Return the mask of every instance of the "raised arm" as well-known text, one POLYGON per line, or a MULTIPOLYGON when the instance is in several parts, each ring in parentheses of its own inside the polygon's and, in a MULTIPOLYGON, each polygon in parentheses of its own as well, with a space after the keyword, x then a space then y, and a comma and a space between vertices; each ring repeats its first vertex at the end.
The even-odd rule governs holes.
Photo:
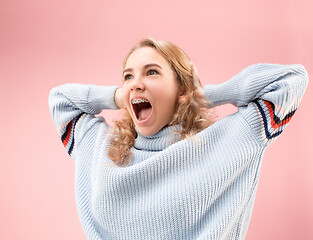
POLYGON ((95 117, 94 115, 99 113, 104 109, 117 109, 117 108, 114 102, 114 95, 117 87, 111 87, 91 85, 75 84, 66 84, 52 89, 49 96, 49 107, 53 120, 63 144, 67 150, 68 154, 72 156, 74 152, 75 148, 88 131, 92 129, 95 130, 99 124, 99 123, 106 124, 102 117, 95 117))
POLYGON ((308 76, 305 68, 301 65, 287 65, 265 64, 256 64, 248 67, 226 82, 216 85, 208 85, 204 87, 206 98, 216 106, 227 103, 231 103, 239 108, 239 114, 243 114, 243 116, 253 129, 263 144, 268 145, 281 134, 297 109, 308 83, 308 76))

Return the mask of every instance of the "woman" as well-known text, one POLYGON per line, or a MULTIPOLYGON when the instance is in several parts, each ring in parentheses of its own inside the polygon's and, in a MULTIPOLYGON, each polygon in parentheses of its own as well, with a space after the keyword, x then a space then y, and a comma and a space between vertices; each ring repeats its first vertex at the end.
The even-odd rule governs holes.
POLYGON ((280 135, 295 112, 308 83, 308 76, 303 66, 297 65, 256 64, 248 67, 226 82, 218 85, 207 85, 202 89, 195 69, 187 55, 172 43, 143 38, 139 45, 132 49, 123 63, 123 88, 91 85, 69 84, 52 89, 49 99, 50 110, 62 141, 68 152, 75 161, 76 173, 76 197, 79 216, 88 239, 244 239, 251 215, 258 182, 262 157, 265 149, 280 135), (206 99, 212 107, 230 102, 238 107, 238 112, 213 123, 207 109, 206 99), (111 129, 102 117, 93 116, 105 109, 118 109, 123 109, 126 116, 111 129))

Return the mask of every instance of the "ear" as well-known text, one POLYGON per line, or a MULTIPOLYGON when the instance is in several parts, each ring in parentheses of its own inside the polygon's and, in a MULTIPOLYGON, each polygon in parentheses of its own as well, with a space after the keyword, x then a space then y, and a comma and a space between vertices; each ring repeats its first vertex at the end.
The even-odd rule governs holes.
POLYGON ((185 101, 187 97, 187 93, 186 89, 181 89, 178 95, 178 100, 177 98, 178 103, 181 103, 185 101))

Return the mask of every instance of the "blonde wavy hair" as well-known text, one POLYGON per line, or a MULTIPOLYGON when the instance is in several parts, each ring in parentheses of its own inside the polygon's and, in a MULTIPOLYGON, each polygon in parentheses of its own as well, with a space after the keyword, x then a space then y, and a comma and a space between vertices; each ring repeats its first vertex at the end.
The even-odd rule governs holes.
MULTIPOLYGON (((213 122, 211 119, 208 109, 208 103, 204 98, 200 96, 194 83, 192 68, 192 62, 185 52, 177 46, 172 43, 165 41, 159 41, 152 38, 144 38, 137 45, 132 48, 122 63, 122 71, 125 69, 126 63, 130 55, 137 49, 144 47, 149 47, 153 48, 170 63, 172 69, 176 75, 177 84, 184 90, 186 96, 184 101, 180 103, 177 103, 176 113, 174 115, 170 125, 180 124, 182 130, 178 132, 180 139, 192 136, 211 125, 213 122)), ((114 162, 117 166, 124 166, 128 164, 131 157, 131 149, 134 145, 137 134, 134 123, 130 115, 126 109, 124 109, 125 115, 120 121, 114 121, 113 131, 110 140, 110 145, 108 151, 108 155, 114 162)))

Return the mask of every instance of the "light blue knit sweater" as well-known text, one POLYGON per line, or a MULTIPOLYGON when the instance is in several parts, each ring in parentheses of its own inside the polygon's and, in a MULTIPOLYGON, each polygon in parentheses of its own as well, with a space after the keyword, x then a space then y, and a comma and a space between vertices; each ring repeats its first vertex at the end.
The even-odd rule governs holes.
POLYGON ((297 65, 256 64, 248 67, 226 82, 218 85, 208 85, 204 87, 206 98, 215 105, 231 103, 238 107, 237 112, 218 121, 192 138, 171 143, 169 136, 178 126, 167 127, 150 137, 139 135, 132 150, 133 154, 130 164, 126 167, 117 167, 107 156, 108 143, 107 134, 110 128, 103 118, 93 116, 105 109, 116 109, 114 102, 115 87, 74 84, 67 84, 50 90, 49 105, 53 119, 63 143, 69 153, 75 161, 75 182, 77 206, 81 222, 86 235, 90 240, 111 239, 119 240, 146 239, 196 239, 225 240, 244 239, 248 228, 258 183, 262 158, 265 149, 284 129, 297 108, 308 83, 308 76, 303 66, 297 65))

